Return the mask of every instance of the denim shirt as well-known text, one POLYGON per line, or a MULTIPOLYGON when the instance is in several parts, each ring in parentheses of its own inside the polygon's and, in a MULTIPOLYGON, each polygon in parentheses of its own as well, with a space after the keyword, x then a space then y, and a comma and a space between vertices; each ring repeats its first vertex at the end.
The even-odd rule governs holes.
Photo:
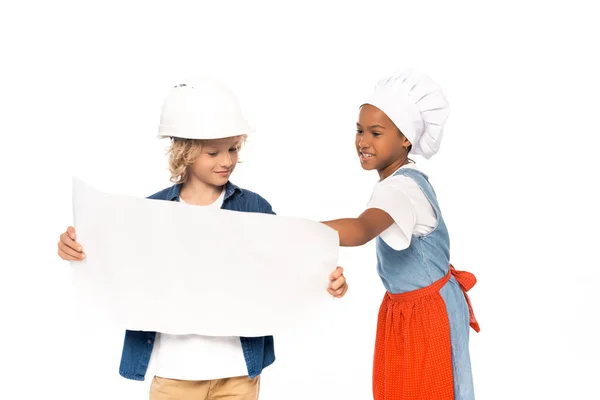
MULTIPOLYGON (((132 331, 126 330, 119 371, 120 375, 128 379, 143 381, 148 367, 156 336, 156 332, 138 331, 132 331)), ((274 344, 272 335, 267 337, 240 338, 249 377, 253 378, 261 374, 262 370, 275 361, 274 344)), ((245 212, 253 212, 269 214, 275 214, 267 201, 259 195, 250 191, 240 188, 229 182, 225 185, 225 194, 222 209, 245 212)), ((147 198, 151 199, 173 201, 179 201, 181 184, 176 184, 147 198)))

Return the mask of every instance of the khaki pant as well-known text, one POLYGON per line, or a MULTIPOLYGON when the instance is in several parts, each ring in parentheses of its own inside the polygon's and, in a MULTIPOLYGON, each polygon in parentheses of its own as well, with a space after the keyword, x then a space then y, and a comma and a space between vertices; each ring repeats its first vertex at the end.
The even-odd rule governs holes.
POLYGON ((154 376, 150 390, 150 400, 216 400, 220 399, 227 400, 258 400, 260 382, 260 376, 251 379, 247 376, 203 381, 190 381, 169 379, 154 376))

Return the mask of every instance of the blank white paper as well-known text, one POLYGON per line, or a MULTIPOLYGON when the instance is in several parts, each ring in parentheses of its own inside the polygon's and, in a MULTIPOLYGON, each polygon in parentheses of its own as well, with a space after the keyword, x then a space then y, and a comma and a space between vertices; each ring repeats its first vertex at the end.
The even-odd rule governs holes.
POLYGON ((81 243, 87 256, 84 261, 71 263, 76 290, 108 310, 125 329, 151 331, 173 334, 197 334, 211 336, 261 336, 270 335, 310 322, 311 317, 323 312, 333 299, 326 291, 329 274, 336 268, 339 248, 337 232, 318 222, 297 218, 189 206, 176 202, 153 200, 103 193, 74 178, 73 183, 74 224, 77 232, 77 241, 81 243))

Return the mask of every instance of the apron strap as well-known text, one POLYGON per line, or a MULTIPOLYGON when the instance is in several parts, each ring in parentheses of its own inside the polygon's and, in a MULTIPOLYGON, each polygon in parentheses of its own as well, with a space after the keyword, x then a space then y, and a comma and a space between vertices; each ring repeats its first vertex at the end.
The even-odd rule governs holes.
POLYGON ((463 292, 468 306, 470 317, 470 325, 476 332, 480 332, 480 328, 475 316, 473 310, 467 291, 471 289, 475 285, 477 281, 475 276, 471 273, 466 271, 459 271, 455 269, 451 264, 450 267, 450 271, 451 273, 459 284, 463 292))

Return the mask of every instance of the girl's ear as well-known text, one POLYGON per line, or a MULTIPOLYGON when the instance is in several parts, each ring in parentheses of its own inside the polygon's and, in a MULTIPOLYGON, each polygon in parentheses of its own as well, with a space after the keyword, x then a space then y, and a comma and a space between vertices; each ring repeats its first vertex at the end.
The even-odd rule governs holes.
POLYGON ((400 132, 401 142, 402 142, 402 146, 408 151, 412 145, 410 141, 400 132))

